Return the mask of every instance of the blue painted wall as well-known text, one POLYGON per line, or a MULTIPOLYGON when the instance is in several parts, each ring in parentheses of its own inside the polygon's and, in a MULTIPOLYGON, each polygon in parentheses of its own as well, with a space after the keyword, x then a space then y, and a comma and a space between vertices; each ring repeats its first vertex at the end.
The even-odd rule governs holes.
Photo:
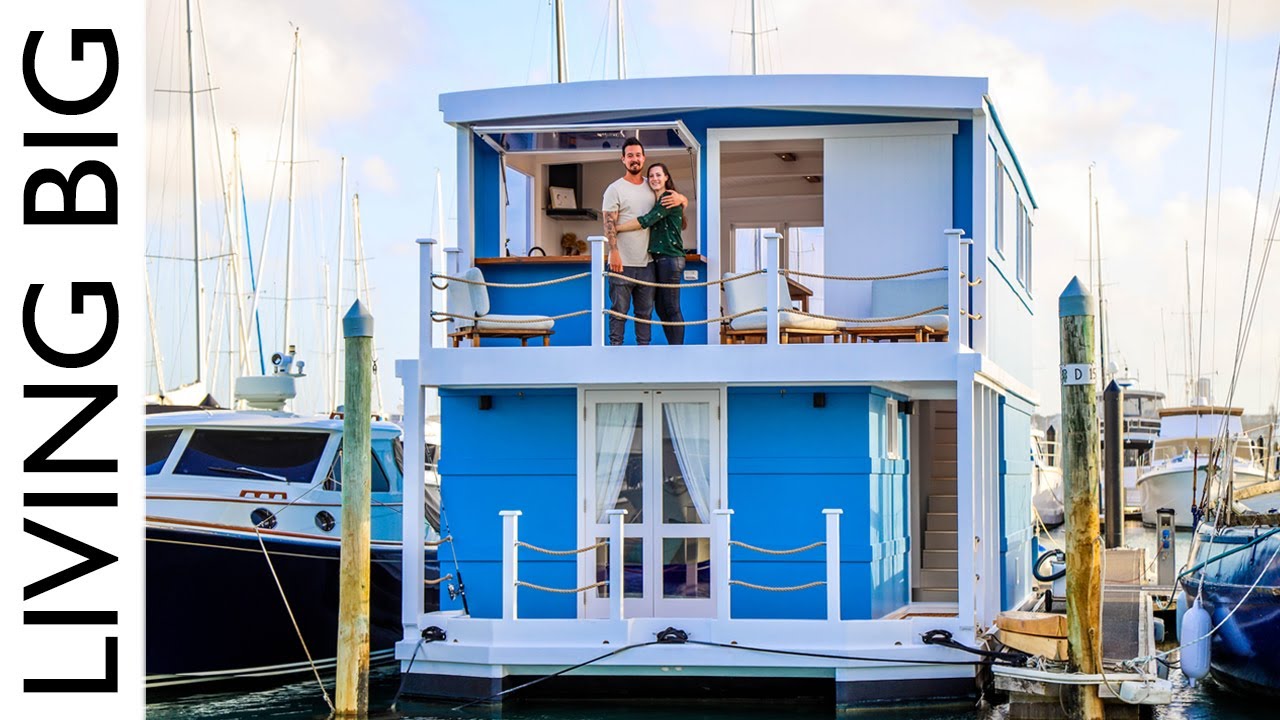
MULTIPOLYGON (((842 618, 878 618, 908 602, 908 465, 906 459, 885 459, 882 427, 885 393, 870 388, 730 388, 728 407, 728 506, 733 509, 732 536, 744 542, 768 548, 799 547, 825 538, 824 508, 841 508, 842 618), (826 392, 826 407, 813 408, 813 392, 826 392)), ((734 547, 732 577, 759 585, 794 586, 825 578, 825 548, 817 548, 798 555, 770 556, 734 547)), ((735 586, 731 603, 734 618, 825 618, 825 586, 789 593, 773 593, 735 586)), ((904 448, 910 447, 904 415, 896 418, 904 448)))
POLYGON ((1032 407, 1015 397, 1003 396, 1000 405, 1000 535, 1001 609, 1011 609, 1022 601, 1031 591, 1031 571, 1033 527, 1031 514, 1032 472, 1030 433, 1032 407))

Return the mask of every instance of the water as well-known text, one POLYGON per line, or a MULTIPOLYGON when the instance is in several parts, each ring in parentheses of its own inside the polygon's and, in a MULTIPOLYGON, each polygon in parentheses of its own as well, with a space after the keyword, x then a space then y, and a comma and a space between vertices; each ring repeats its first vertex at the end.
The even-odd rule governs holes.
MULTIPOLYGON (((379 669, 371 677, 370 720, 477 720, 500 717, 504 720, 754 720, 835 718, 837 713, 828 705, 801 705, 785 700, 740 702, 697 702, 629 704, 514 702, 500 709, 478 706, 455 711, 449 706, 404 699, 391 710, 400 682, 395 667, 379 669)), ((261 691, 217 693, 149 703, 146 709, 147 720, 326 720, 330 713, 314 680, 261 691)), ((1240 720, 1276 716, 1275 709, 1264 700, 1237 696, 1208 680, 1193 689, 1176 670, 1170 676, 1176 686, 1172 704, 1156 709, 1155 717, 1161 720, 1240 720)), ((1005 720, 1008 706, 982 707, 949 705, 878 709, 857 712, 859 719, 881 720, 1005 720)), ((1154 532, 1131 520, 1125 527, 1126 546, 1146 548, 1151 559, 1155 545, 1154 532)), ((1178 531, 1175 543, 1179 564, 1185 561, 1191 538, 1190 531, 1178 531)), ((1052 548, 1052 541, 1062 543, 1063 529, 1057 528, 1042 542, 1052 548)))

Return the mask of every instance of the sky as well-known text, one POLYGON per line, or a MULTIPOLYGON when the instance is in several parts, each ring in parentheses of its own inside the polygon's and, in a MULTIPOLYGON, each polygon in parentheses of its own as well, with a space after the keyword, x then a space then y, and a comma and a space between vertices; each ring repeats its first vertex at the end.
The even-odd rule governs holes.
MULTIPOLYGON (((761 0, 760 70, 770 73, 909 74, 985 77, 1039 205, 1035 221, 1035 387, 1045 415, 1058 409, 1057 295, 1073 275, 1089 276, 1088 186, 1091 165, 1103 248, 1103 278, 1113 362, 1179 404, 1195 368, 1212 379, 1215 401, 1227 400, 1251 246, 1251 288, 1277 212, 1278 142, 1273 137, 1262 159, 1280 35, 1280 4, 1267 0, 899 0, 761 0)), ((295 27, 301 36, 296 164, 293 321, 308 375, 299 411, 324 410, 326 322, 352 301, 357 272, 369 278, 383 410, 395 411, 401 399, 391 362, 416 353, 417 237, 435 236, 441 219, 450 240, 455 222, 455 136, 437 110, 443 92, 545 83, 555 80, 550 0, 299 1, 223 0, 201 8, 194 35, 198 95, 197 148, 205 257, 217 255, 226 238, 221 189, 232 168, 232 128, 236 128, 250 240, 258 263, 268 236, 260 318, 267 353, 279 349, 284 249, 288 130, 282 131, 295 27), (352 207, 340 200, 340 156, 347 157, 347 194, 358 193, 365 265, 351 263, 352 207), (346 205, 342 302, 334 301, 340 204, 346 205), (223 172, 219 176, 210 100, 215 103, 223 172)), ((194 374, 190 268, 175 258, 192 256, 187 95, 166 91, 186 89, 184 0, 148 1, 148 271, 166 386, 188 382, 194 374)), ((629 78, 749 73, 748 14, 748 0, 624 0, 629 78)), ((1256 325, 1243 354, 1233 404, 1264 413, 1280 393, 1280 288, 1275 261, 1263 286, 1256 325)), ((612 79, 617 69, 607 0, 565 0, 570 81, 612 79)), ((205 262, 206 287, 218 286, 215 260, 205 262)), ((224 360, 213 393, 226 403, 224 360)))

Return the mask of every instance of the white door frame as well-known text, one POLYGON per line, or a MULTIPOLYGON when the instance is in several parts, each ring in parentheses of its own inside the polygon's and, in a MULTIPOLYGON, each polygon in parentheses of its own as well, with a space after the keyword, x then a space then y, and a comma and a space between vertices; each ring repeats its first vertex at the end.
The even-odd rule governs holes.
MULTIPOLYGON (((585 547, 609 535, 607 523, 599 523, 594 516, 596 504, 594 469, 595 461, 595 406, 600 403, 637 402, 641 404, 644 460, 644 520, 639 523, 624 523, 624 538, 643 538, 644 597, 625 599, 624 614, 628 617, 708 617, 714 614, 713 598, 663 598, 661 577, 662 541, 667 538, 710 537, 711 529, 710 517, 700 524, 667 524, 661 522, 661 444, 663 421, 660 409, 663 402, 707 402, 710 406, 711 509, 723 509, 726 502, 726 457, 725 388, 664 388, 651 390, 621 389, 579 390, 579 404, 582 409, 579 430, 579 480, 578 547, 585 547)), ((583 592, 578 617, 608 617, 608 600, 592 590, 583 592)), ((595 551, 578 555, 578 575, 579 587, 597 582, 595 551)))

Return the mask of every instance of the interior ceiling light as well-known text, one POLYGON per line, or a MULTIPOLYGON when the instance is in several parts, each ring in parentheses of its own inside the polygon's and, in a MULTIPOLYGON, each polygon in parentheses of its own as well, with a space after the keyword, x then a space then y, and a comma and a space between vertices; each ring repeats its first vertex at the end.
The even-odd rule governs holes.
POLYGON ((812 183, 822 183, 822 175, 807 175, 803 177, 807 182, 812 183))
POLYGON ((781 161, 786 162, 794 162, 797 160, 797 156, 793 153, 789 152, 785 152, 781 153, 776 153, 776 155, 781 161))

